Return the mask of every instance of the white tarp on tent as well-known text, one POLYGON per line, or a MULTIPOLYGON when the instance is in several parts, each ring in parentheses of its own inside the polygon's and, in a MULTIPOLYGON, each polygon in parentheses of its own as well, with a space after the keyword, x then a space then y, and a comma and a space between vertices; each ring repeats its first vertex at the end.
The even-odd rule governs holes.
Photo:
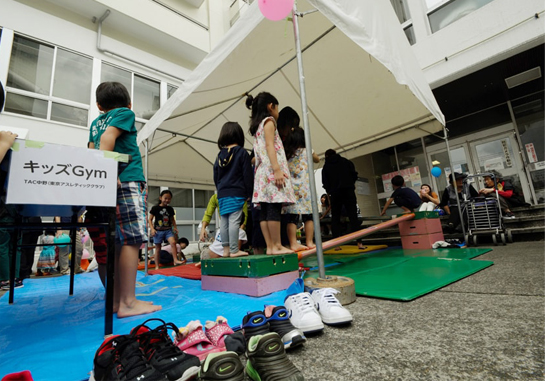
MULTIPOLYGON (((315 151, 320 154, 333 147, 350 159, 441 130, 444 119, 389 2, 385 0, 298 0, 298 11, 305 11, 317 8, 319 12, 308 14, 299 19, 300 32, 312 144, 315 151)), ((149 163, 149 180, 153 182, 174 183, 195 186, 212 186, 212 166, 218 151, 218 147, 207 141, 216 141, 222 125, 227 121, 238 121, 246 131, 250 114, 244 105, 244 93, 251 91, 254 96, 261 91, 268 91, 278 98, 281 107, 290 106, 300 112, 299 80, 292 26, 288 21, 273 22, 263 18, 255 1, 229 31, 218 45, 191 74, 180 88, 141 130, 138 137, 140 143, 151 136, 149 163)), ((248 133, 246 147, 251 148, 252 138, 248 133)))

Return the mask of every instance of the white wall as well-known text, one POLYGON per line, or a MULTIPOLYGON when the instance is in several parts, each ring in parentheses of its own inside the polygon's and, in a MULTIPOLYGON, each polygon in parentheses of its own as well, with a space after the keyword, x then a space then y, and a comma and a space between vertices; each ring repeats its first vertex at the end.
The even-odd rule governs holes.
MULTIPOLYGON (((96 47, 97 37, 96 31, 88 28, 77 23, 68 21, 12 0, 0 0, 0 26, 21 34, 111 63, 143 75, 178 86, 182 85, 180 81, 166 75, 119 58, 99 52, 96 47)), ((18 115, 9 115, 4 112, 0 116, 0 125, 17 127, 29 129, 29 139, 61 144, 80 146, 85 146, 88 139, 88 128, 75 126, 18 115)), ((113 51, 135 59, 149 66, 158 68, 162 71, 184 78, 190 74, 190 69, 176 64, 134 47, 103 35, 102 45, 113 51)), ((7 76, 7 69, 9 65, 9 47, 4 38, 4 43, 0 43, 0 79, 5 85, 7 76)), ((92 111, 96 114, 93 98, 90 106, 92 111)))
POLYGON ((545 15, 545 2, 541 0, 526 0, 522 1, 504 0, 495 0, 447 26, 433 34, 429 31, 424 0, 420 2, 409 0, 416 38, 416 44, 412 47, 426 77, 432 88, 440 86, 535 46, 544 42, 545 26, 543 19, 545 15), (534 16, 536 13, 541 16, 537 20, 534 16))

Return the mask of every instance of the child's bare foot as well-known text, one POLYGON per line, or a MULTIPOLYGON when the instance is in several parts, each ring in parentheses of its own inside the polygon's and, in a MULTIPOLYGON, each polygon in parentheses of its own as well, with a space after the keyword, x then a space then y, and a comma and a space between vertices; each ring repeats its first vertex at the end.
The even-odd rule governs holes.
POLYGON ((185 260, 183 261, 175 261, 174 264, 175 266, 182 265, 186 264, 187 261, 185 260))
POLYGON ((201 262, 199 262, 195 264, 196 269, 197 268, 201 268, 201 262))
POLYGON ((277 255, 290 254, 294 253, 293 250, 287 248, 283 246, 278 246, 280 247, 275 247, 269 250, 268 248, 266 254, 269 255, 277 255))
POLYGON ((358 242, 357 245, 358 249, 363 250, 367 249, 367 246, 360 242, 358 242))
POLYGON ((235 253, 230 253, 230 257, 238 257, 246 256, 250 255, 246 252, 242 251, 239 251, 235 253))
POLYGON ((162 309, 162 307, 158 305, 149 304, 149 302, 141 301, 136 299, 131 305, 125 304, 120 304, 119 308, 117 312, 117 318, 123 318, 131 316, 141 315, 156 312, 162 309))
POLYGON ((306 246, 309 248, 307 249, 312 249, 316 248, 316 246, 312 241, 311 243, 307 243, 306 246))
MULTIPOLYGON (((153 305, 153 301, 144 301, 136 299, 138 303, 142 303, 150 305, 153 305)), ((119 309, 119 304, 115 305, 114 303, 113 312, 114 313, 118 313, 119 309)))
POLYGON ((296 245, 290 246, 290 249, 294 252, 300 251, 307 250, 310 248, 301 244, 297 243, 296 245))
POLYGON ((159 266, 155 266, 155 270, 159 270, 159 266))

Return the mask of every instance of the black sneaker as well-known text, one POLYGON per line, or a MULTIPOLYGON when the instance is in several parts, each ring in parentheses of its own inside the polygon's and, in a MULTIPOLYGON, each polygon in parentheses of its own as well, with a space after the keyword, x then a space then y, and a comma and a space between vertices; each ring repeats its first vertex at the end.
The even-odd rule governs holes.
MULTIPOLYGON (((5 281, 1 281, 0 285, 0 289, 4 290, 8 290, 10 289, 9 284, 9 280, 5 281)), ((20 288, 24 287, 23 280, 21 279, 16 278, 14 284, 14 288, 20 288)))
POLYGON ((243 318, 242 327, 247 344, 252 336, 268 334, 270 332, 270 328, 264 313, 261 311, 254 311, 256 312, 249 313, 243 318))
POLYGON ((505 214, 504 212, 503 218, 506 219, 514 219, 516 218, 514 214, 511 212, 506 212, 505 214))
POLYGON ((295 381, 300 381, 304 380, 302 373, 295 367, 291 361, 287 358, 283 343, 280 337, 277 333, 273 332, 265 335, 253 336, 249 341, 247 353, 248 360, 246 364, 246 372, 252 380, 272 380, 295 381))
POLYGON ((156 369, 168 378, 168 380, 184 381, 193 378, 199 372, 200 364, 198 357, 185 353, 174 344, 168 333, 169 328, 175 332, 179 332, 178 327, 172 323, 165 323, 162 319, 149 319, 142 324, 134 328, 131 332, 137 339, 143 352, 148 362, 156 369), (150 329, 145 324, 151 321, 157 321, 163 323, 154 329, 150 329))
POLYGON ((89 381, 149 381, 168 380, 165 376, 149 364, 144 355, 136 338, 132 335, 118 335, 106 339, 97 351, 94 360, 94 366, 93 373, 89 381))
POLYGON ((228 351, 226 352, 212 353, 208 355, 201 368, 198 378, 201 381, 212 381, 216 380, 227 381, 242 381, 245 379, 244 374, 244 367, 239 357, 235 352, 228 351))
POLYGON ((285 349, 302 345, 306 340, 306 339, 303 333, 292 325, 289 319, 289 313, 284 306, 276 306, 269 312, 267 307, 264 315, 272 315, 267 318, 271 332, 276 332, 281 338, 284 345, 285 349))

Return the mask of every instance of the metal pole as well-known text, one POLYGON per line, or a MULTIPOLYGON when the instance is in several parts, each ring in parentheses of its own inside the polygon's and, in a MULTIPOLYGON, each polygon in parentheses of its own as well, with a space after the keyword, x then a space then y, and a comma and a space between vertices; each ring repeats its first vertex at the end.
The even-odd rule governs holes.
MULTIPOLYGON (((458 191, 454 174, 454 172, 448 139, 447 129, 443 126, 444 139, 446 144, 447 153, 449 158, 449 163, 451 170, 452 184, 455 190, 458 211, 459 213, 462 230, 464 242, 466 239, 466 234, 464 218, 458 195, 458 191)), ((462 188, 463 191, 463 185, 462 188)), ((465 243, 468 244, 468 242, 465 243)))
POLYGON ((297 7, 295 2, 293 8, 292 20, 293 24, 296 49, 297 62, 298 66, 302 112, 307 157, 311 196, 313 221, 314 221, 314 232, 316 248, 316 252, 318 263, 320 278, 325 278, 325 272, 320 225, 320 221, 317 204, 317 197, 314 173, 314 169, 310 131, 308 117, 308 112, 306 98, 305 82, 304 78, 301 47, 299 33, 297 7))
MULTIPOLYGON (((149 177, 148 168, 149 144, 149 139, 144 140, 145 153, 145 155, 146 153, 144 165, 145 163, 145 175, 146 183, 148 186, 148 191, 149 193, 148 175, 149 177)), ((149 257, 148 248, 148 243, 145 243, 145 270, 144 272, 146 277, 148 274, 148 255, 149 257)), ((146 220, 147 218, 147 213, 148 211, 146 209, 146 220)), ((148 238, 149 236, 149 229, 147 229, 148 231, 148 238)), ((157 259, 157 254, 155 259, 156 261, 157 259)))

